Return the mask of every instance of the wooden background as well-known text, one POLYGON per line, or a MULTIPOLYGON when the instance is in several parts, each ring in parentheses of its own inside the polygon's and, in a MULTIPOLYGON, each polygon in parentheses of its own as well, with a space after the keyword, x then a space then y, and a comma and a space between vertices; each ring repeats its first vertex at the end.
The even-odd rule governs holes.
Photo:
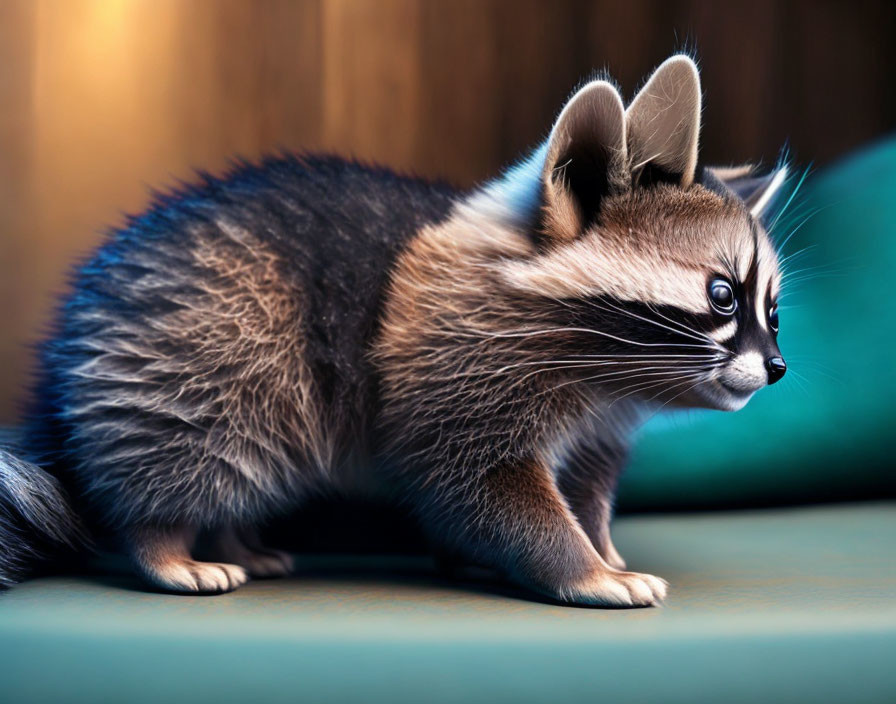
POLYGON ((221 168, 232 154, 251 156, 277 148, 334 150, 465 185, 486 177, 543 137, 567 92, 592 71, 607 67, 629 97, 649 70, 677 48, 695 47, 702 62, 706 101, 703 156, 712 161, 772 160, 787 140, 801 163, 823 163, 896 127, 896 93, 894 89, 896 6, 893 2, 810 0, 795 1, 563 0, 0 0, 0 421, 12 420, 25 383, 30 355, 25 345, 39 338, 70 265, 97 243, 103 227, 117 222, 120 212, 141 209, 149 185, 164 185, 189 176, 192 167, 221 168))

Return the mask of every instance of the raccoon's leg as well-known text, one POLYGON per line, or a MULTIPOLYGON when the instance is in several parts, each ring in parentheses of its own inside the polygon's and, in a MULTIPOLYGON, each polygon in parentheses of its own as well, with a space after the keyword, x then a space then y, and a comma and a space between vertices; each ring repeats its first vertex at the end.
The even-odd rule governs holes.
POLYGON ((617 569, 622 570, 626 569, 626 563, 613 544, 610 529, 612 514, 612 492, 607 492, 602 486, 600 481, 589 480, 590 478, 577 477, 573 480, 568 476, 561 475, 562 492, 581 526, 598 552, 608 564, 617 569))
POLYGON ((534 460, 505 465, 483 473, 472 479, 473 485, 436 492, 430 499, 428 515, 433 524, 429 526, 448 540, 450 547, 465 553, 477 561, 503 569, 514 580, 558 600, 590 605, 619 606, 648 606, 662 601, 666 593, 666 583, 654 576, 621 571, 613 568, 601 557, 574 518, 558 491, 548 468, 534 460))
POLYGON ((183 527, 144 527, 131 531, 128 539, 130 554, 141 574, 150 582, 160 588, 172 591, 191 593, 219 593, 231 591, 248 582, 248 574, 244 568, 235 564, 194 561, 190 553, 196 534, 194 529, 183 527))
POLYGON ((267 548, 263 546, 256 530, 249 528, 238 530, 232 526, 214 531, 209 548, 209 556, 229 563, 234 563, 244 568, 254 578, 267 578, 284 576, 291 573, 294 568, 293 556, 285 552, 267 548))
POLYGON ((610 529, 614 496, 625 458, 625 449, 613 441, 602 441, 599 437, 590 433, 583 436, 571 451, 565 463, 557 473, 558 486, 573 512, 594 546, 608 564, 617 569, 624 570, 627 565, 612 542, 610 529))

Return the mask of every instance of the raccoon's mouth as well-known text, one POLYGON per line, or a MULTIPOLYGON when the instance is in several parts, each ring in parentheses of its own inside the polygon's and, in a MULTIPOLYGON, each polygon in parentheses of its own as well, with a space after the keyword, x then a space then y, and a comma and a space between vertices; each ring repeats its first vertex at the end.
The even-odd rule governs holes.
POLYGON ((738 388, 728 384, 724 380, 716 378, 710 382, 707 396, 713 407, 722 410, 734 411, 739 410, 745 406, 758 389, 748 389, 738 388))
POLYGON ((680 407, 699 408, 727 411, 737 411, 744 407, 752 397, 757 389, 748 389, 738 388, 725 383, 720 378, 707 378, 691 389, 684 396, 676 397, 675 404, 680 407))
POLYGON ((689 406, 726 411, 738 411, 746 405, 758 389, 738 387, 724 381, 719 377, 709 378, 694 388, 690 395, 689 406))
POLYGON ((756 389, 745 389, 736 387, 727 383, 722 379, 716 379, 717 384, 726 392, 735 397, 745 396, 749 397, 755 393, 756 389))

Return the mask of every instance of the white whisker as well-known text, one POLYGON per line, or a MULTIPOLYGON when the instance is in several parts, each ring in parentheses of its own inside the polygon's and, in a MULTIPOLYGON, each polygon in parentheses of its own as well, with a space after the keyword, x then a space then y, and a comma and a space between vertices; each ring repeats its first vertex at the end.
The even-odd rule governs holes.
POLYGON ((654 343, 634 341, 609 333, 588 328, 574 327, 563 327, 559 328, 552 328, 521 332, 503 333, 505 332, 496 333, 481 331, 483 336, 502 338, 527 337, 562 332, 577 332, 602 336, 626 344, 645 347, 661 347, 690 348, 707 349, 708 345, 703 345, 684 343, 654 343))

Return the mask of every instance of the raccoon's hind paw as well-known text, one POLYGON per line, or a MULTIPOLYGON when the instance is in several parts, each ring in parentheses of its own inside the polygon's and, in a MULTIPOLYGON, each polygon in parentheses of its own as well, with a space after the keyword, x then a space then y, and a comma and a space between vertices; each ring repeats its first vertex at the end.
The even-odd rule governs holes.
POLYGON ((253 578, 269 578, 285 576, 293 572, 294 568, 293 556, 285 552, 263 547, 257 533, 253 530, 238 532, 231 528, 224 528, 216 533, 212 542, 210 554, 213 558, 237 564, 245 568, 253 578))
POLYGON ((577 584, 567 591, 565 600, 580 604, 617 607, 637 607, 660 605, 666 598, 668 586, 666 581, 652 575, 603 568, 577 584))
POLYGON ((158 587, 171 591, 214 594, 233 591, 247 582, 249 577, 245 569, 235 564, 202 562, 190 560, 179 560, 156 566, 152 572, 146 572, 149 579, 158 587))
POLYGON ((609 565, 616 570, 621 571, 626 571, 626 563, 625 561, 616 549, 612 542, 608 540, 604 550, 599 551, 602 556, 609 565))
POLYGON ((231 554, 228 558, 239 565, 246 569, 253 578, 272 578, 285 576, 293 572, 293 557, 287 553, 275 550, 244 548, 231 554))

